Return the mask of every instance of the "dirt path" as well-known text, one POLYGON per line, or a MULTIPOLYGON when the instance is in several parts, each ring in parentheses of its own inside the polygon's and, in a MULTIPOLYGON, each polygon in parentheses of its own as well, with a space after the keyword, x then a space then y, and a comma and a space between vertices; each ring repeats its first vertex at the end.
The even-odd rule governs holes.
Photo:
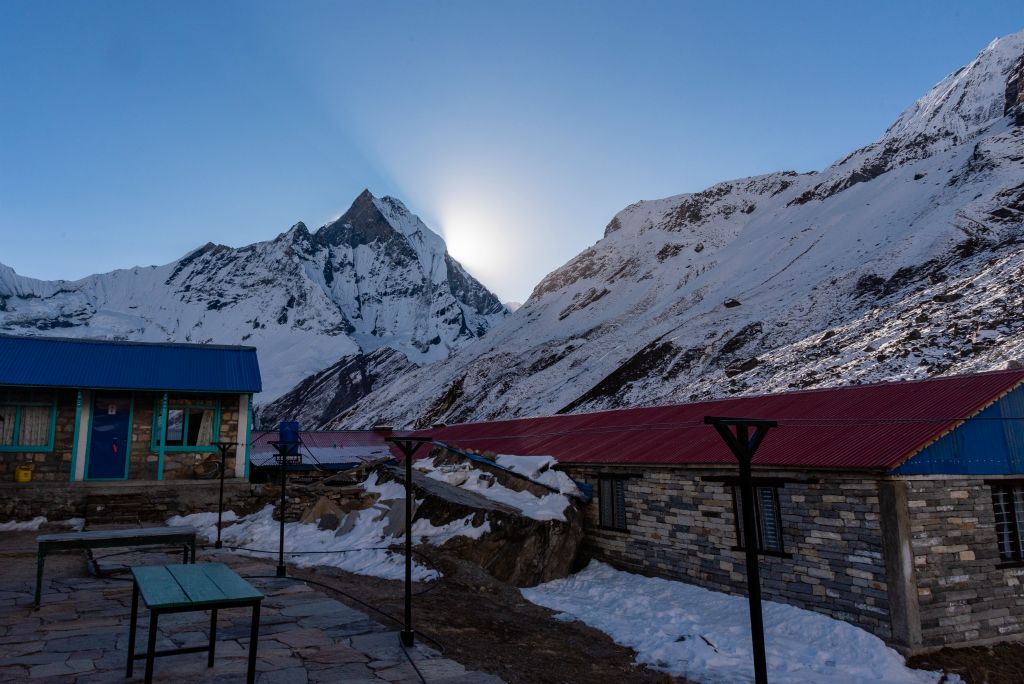
MULTIPOLYGON (((552 618, 553 611, 527 602, 515 588, 495 580, 474 565, 457 560, 436 558, 436 564, 444 572, 444 579, 436 585, 417 585, 413 591, 422 593, 413 599, 414 628, 442 643, 447 656, 464 663, 466 667, 491 673, 512 684, 558 683, 617 684, 628 682, 668 684, 685 682, 633 664, 634 651, 616 644, 606 635, 579 622, 563 622, 552 618)), ((388 614, 401 619, 404 607, 402 583, 355 575, 328 568, 313 570, 291 569, 292 575, 322 582, 354 596, 388 614)), ((356 607, 361 606, 339 593, 338 598, 356 607)))

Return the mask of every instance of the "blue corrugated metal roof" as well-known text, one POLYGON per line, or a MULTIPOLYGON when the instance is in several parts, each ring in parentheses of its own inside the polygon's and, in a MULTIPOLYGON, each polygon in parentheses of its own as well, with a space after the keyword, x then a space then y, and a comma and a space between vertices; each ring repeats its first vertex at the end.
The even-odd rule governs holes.
POLYGON ((943 436, 894 470, 893 474, 908 475, 931 474, 957 474, 988 475, 1024 473, 1024 385, 1013 390, 951 432, 943 436))
POLYGON ((196 344, 148 343, 39 337, 0 336, 0 385, 43 386, 106 389, 158 390, 163 391, 260 392, 262 385, 255 347, 196 344))

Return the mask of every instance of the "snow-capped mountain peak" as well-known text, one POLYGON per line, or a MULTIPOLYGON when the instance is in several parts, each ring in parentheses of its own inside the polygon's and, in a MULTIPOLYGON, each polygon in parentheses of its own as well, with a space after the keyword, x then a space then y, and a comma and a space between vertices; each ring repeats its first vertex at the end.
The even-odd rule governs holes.
POLYGON ((408 374, 328 421, 328 425, 353 427, 383 420, 402 426, 666 403, 745 393, 996 369, 1024 357, 1024 164, 1024 37, 1023 31, 995 41, 906 110, 879 140, 814 173, 783 172, 719 183, 703 191, 631 204, 610 220, 602 239, 544 278, 521 308, 481 339, 429 370, 408 374))
POLYGON ((952 73, 933 87, 929 92, 904 111, 886 132, 884 139, 896 138, 911 139, 921 136, 931 138, 948 138, 954 145, 967 140, 1006 114, 1006 84, 1011 70, 1024 53, 1024 30, 994 40, 968 64, 952 73))
POLYGON ((395 198, 377 198, 364 190, 340 218, 312 232, 300 221, 274 239, 238 248, 209 243, 168 264, 90 276, 74 282, 37 280, 17 275, 14 270, 0 264, 0 332, 161 341, 244 343, 258 347, 266 391, 260 400, 270 400, 310 374, 350 357, 389 347, 406 356, 412 364, 430 363, 444 358, 484 332, 507 313, 501 302, 448 255, 443 241, 395 198))

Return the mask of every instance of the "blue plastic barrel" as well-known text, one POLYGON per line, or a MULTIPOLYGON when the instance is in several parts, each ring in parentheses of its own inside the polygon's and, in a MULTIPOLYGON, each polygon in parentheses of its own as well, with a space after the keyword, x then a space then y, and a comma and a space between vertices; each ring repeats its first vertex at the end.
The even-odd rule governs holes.
POLYGON ((287 455, 292 456, 298 455, 299 435, 299 423, 296 421, 281 421, 279 429, 279 442, 286 443, 291 445, 287 451, 287 455))

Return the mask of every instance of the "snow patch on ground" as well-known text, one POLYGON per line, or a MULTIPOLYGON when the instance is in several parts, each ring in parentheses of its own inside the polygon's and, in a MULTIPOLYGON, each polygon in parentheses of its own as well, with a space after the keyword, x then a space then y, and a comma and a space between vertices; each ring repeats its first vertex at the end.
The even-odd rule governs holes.
MULTIPOLYGON (((375 520, 381 512, 372 508, 356 512, 358 517, 352 530, 340 537, 332 530, 321 530, 314 524, 291 522, 285 524, 285 549, 288 563, 301 567, 328 566, 359 574, 400 581, 404 576, 404 555, 386 548, 399 543, 400 537, 384 537, 383 532, 387 519, 375 520)), ((269 504, 259 512, 237 519, 234 523, 223 528, 221 538, 226 547, 235 547, 240 554, 262 557, 274 557, 277 551, 280 522, 273 518, 274 506, 269 504)), ((216 539, 216 513, 199 513, 186 516, 175 516, 167 521, 169 525, 192 525, 207 539, 216 539)), ((440 577, 436 571, 413 561, 413 580, 418 581, 430 581, 440 577)))
POLYGON ((521 475, 532 481, 545 485, 563 494, 574 496, 580 496, 580 492, 574 481, 565 473, 554 469, 558 462, 553 456, 530 456, 498 455, 494 460, 499 466, 521 475))
POLYGON ((569 499, 563 494, 552 493, 541 497, 535 496, 529 492, 512 490, 496 482, 490 474, 474 468, 468 462, 455 465, 435 465, 433 457, 416 462, 415 467, 429 477, 478 494, 493 501, 510 506, 520 511, 524 516, 540 521, 554 520, 565 521, 564 511, 570 504, 569 499))
MULTIPOLYGON (((395 580, 404 579, 404 554, 390 548, 401 544, 405 534, 385 534, 389 516, 379 503, 373 507, 348 513, 357 516, 351 530, 341 534, 333 530, 321 530, 313 523, 285 522, 285 549, 289 562, 299 567, 328 566, 359 574, 395 580)), ((274 506, 268 505, 260 511, 248 516, 240 517, 232 511, 224 511, 221 538, 226 547, 234 547, 239 553, 261 557, 272 557, 277 553, 280 523, 273 518, 274 506)), ((413 525, 414 542, 440 545, 457 536, 477 539, 490 530, 489 521, 478 527, 472 526, 472 516, 438 527, 425 520, 415 521, 413 525)), ((173 516, 166 521, 171 526, 189 525, 195 527, 198 533, 210 541, 217 536, 217 513, 202 512, 183 516, 173 516)), ((376 473, 372 473, 361 486, 366 490, 380 494, 378 501, 404 500, 405 488, 394 481, 380 482, 376 473)), ((440 572, 419 563, 413 560, 413 580, 430 581, 440 578, 440 572)))
MULTIPOLYGON (((215 512, 201 512, 183 516, 174 516, 167 521, 167 524, 171 526, 190 526, 194 527, 201 533, 211 539, 216 539, 216 529, 218 514, 215 512)), ((233 522, 240 518, 234 511, 229 510, 222 513, 222 520, 225 524, 233 522)))
POLYGON ((476 528, 472 524, 473 515, 465 518, 451 522, 439 527, 433 525, 429 520, 423 519, 413 522, 413 538, 416 543, 424 542, 439 546, 451 539, 458 536, 463 536, 473 539, 478 539, 491 530, 490 522, 486 521, 476 528))
POLYGON ((84 530, 86 519, 77 517, 61 521, 55 521, 53 524, 67 527, 76 532, 84 530))
MULTIPOLYGON (((593 560, 581 573, 520 591, 527 600, 560 612, 554 616, 560 621, 575 618, 611 636, 617 643, 636 649, 638 661, 658 670, 707 684, 719 684, 754 681, 747 598, 724 594, 688 584, 619 571, 593 560)), ((875 636, 848 623, 788 605, 767 601, 763 602, 769 680, 775 684, 812 682, 842 684, 885 682, 889 684, 922 684, 939 682, 941 673, 908 669, 902 656, 875 636)), ((962 682, 954 675, 945 682, 962 682)))
POLYGON ((38 516, 28 521, 11 521, 0 523, 0 531, 33 531, 37 530, 44 524, 48 522, 46 516, 38 516))

